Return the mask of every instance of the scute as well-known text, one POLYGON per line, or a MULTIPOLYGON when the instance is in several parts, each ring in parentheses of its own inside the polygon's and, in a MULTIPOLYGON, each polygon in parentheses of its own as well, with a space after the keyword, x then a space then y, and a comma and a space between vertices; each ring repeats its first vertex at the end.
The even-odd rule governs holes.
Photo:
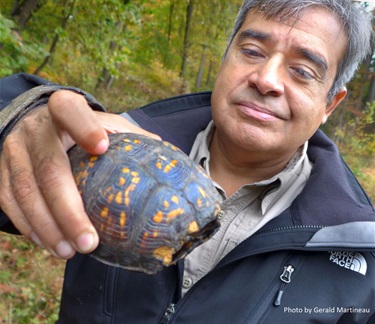
POLYGON ((126 133, 122 134, 110 134, 110 145, 107 152, 101 156, 92 156, 77 146, 71 149, 69 153, 73 173, 87 212, 100 237, 99 247, 90 255, 104 263, 150 274, 155 273, 185 257, 193 248, 210 238, 218 229, 219 223, 216 217, 220 209, 220 198, 207 174, 185 154, 170 143, 156 140, 137 134, 126 133))

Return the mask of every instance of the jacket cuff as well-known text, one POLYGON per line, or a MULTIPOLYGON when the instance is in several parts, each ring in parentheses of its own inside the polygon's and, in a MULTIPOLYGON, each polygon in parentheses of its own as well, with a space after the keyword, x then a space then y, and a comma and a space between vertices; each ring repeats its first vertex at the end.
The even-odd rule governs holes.
POLYGON ((4 140, 16 123, 26 114, 31 110, 42 105, 47 104, 49 98, 55 91, 62 90, 70 90, 82 95, 86 100, 93 110, 100 111, 105 111, 104 106, 100 103, 90 94, 78 88, 55 85, 39 86, 25 92, 16 98, 8 105, 0 111, 0 152, 1 152, 4 140))

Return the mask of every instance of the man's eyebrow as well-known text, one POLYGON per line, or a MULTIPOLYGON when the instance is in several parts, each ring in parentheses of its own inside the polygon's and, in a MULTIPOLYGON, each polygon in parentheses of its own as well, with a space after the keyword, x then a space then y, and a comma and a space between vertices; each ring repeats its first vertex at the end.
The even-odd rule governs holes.
POLYGON ((320 55, 308 49, 301 47, 297 47, 297 49, 296 49, 299 54, 319 67, 322 71, 324 71, 328 70, 328 65, 325 59, 320 55))
POLYGON ((243 41, 249 38, 252 39, 256 39, 262 41, 264 41, 270 39, 271 37, 269 34, 254 30, 250 29, 245 29, 247 30, 244 30, 239 34, 238 39, 239 42, 243 41))

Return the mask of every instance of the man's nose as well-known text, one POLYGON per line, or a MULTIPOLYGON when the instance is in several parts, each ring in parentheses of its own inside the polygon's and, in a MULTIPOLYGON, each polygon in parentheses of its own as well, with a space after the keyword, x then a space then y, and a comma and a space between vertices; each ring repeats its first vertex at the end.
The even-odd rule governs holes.
POLYGON ((250 87, 257 88, 262 95, 266 95, 279 96, 284 93, 284 88, 285 74, 282 61, 276 58, 274 59, 269 59, 259 64, 255 67, 255 71, 250 76, 248 81, 250 87))

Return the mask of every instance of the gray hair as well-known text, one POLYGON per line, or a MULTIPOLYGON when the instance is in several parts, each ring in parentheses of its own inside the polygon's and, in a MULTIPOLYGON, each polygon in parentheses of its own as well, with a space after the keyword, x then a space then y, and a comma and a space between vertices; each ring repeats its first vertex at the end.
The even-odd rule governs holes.
POLYGON ((255 10, 260 13, 264 14, 266 19, 272 19, 276 17, 281 20, 285 20, 293 16, 298 20, 304 9, 312 7, 321 7, 327 9, 339 18, 346 34, 348 40, 347 51, 338 66, 336 77, 328 95, 327 102, 330 102, 337 93, 354 77, 359 65, 371 52, 371 42, 373 33, 372 28, 372 15, 365 10, 363 6, 356 2, 349 0, 245 0, 237 16, 233 30, 224 57, 224 59, 232 42, 247 16, 249 10, 255 10))

